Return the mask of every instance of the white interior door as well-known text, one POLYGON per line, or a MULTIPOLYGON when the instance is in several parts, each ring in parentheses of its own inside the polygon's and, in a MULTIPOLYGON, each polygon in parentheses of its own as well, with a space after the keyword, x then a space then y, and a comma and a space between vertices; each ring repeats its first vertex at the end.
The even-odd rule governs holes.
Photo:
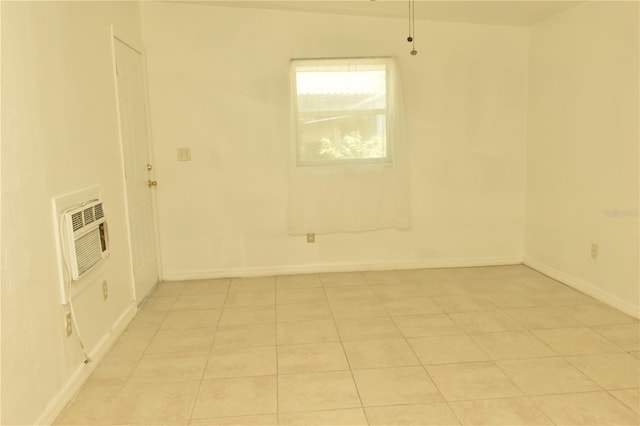
POLYGON ((158 281, 158 272, 155 237, 154 214, 152 193, 155 189, 153 166, 151 160, 147 123, 146 101, 144 85, 142 54, 116 38, 114 38, 114 48, 116 65, 118 101, 121 137, 123 149, 124 165, 128 210, 129 227, 136 300, 139 304, 145 299, 158 281))

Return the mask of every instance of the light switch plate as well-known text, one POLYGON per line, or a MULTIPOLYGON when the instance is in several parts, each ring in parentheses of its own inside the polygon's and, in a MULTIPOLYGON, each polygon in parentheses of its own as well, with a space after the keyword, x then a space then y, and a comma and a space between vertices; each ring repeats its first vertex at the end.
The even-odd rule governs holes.
POLYGON ((177 149, 177 157, 178 161, 191 161, 191 149, 188 147, 182 147, 177 149))

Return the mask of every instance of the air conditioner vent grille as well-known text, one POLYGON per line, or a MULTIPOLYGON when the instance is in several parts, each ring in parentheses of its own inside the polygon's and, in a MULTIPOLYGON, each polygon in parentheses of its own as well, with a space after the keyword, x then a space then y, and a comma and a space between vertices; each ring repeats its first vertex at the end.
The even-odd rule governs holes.
POLYGON ((79 229, 83 227, 83 225, 82 212, 77 212, 72 215, 72 225, 73 231, 77 231, 79 229))
POLYGON ((78 274, 81 275, 102 259, 102 247, 100 239, 100 234, 97 228, 94 232, 90 232, 82 236, 75 241, 75 246, 78 274))
POLYGON ((95 205, 95 216, 96 220, 99 219, 103 218, 104 216, 103 206, 102 203, 95 205))
POLYGON ((83 211, 85 225, 90 223, 94 221, 95 220, 94 216, 94 212, 93 207, 89 207, 83 211))

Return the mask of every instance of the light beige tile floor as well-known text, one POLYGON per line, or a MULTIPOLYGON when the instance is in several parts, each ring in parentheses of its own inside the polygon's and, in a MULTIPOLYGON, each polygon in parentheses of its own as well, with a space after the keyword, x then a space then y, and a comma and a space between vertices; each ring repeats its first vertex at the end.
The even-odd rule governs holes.
POLYGON ((161 283, 56 423, 82 425, 102 424, 289 425, 488 424, 517 425, 569 424, 639 424, 640 322, 524 266, 336 273, 161 283))

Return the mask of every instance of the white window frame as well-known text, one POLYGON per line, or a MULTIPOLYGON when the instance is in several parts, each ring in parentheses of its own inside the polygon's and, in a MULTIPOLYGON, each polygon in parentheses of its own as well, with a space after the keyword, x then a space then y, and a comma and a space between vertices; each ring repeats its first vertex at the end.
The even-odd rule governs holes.
POLYGON ((294 144, 296 163, 297 167, 322 166, 327 166, 383 164, 393 164, 394 129, 395 127, 392 121, 395 102, 394 95, 394 83, 392 79, 392 57, 356 57, 354 58, 329 58, 295 59, 291 60, 291 83, 292 91, 291 96, 292 116, 294 131, 294 144), (346 62, 368 64, 385 65, 385 78, 386 108, 382 110, 364 110, 370 113, 384 112, 386 133, 385 148, 386 152, 384 157, 372 158, 345 158, 314 160, 302 160, 300 149, 301 134, 298 124, 300 113, 298 109, 297 78, 296 72, 298 67, 307 65, 311 62, 330 67, 333 63, 337 67, 346 62))

